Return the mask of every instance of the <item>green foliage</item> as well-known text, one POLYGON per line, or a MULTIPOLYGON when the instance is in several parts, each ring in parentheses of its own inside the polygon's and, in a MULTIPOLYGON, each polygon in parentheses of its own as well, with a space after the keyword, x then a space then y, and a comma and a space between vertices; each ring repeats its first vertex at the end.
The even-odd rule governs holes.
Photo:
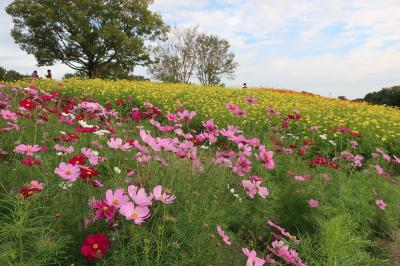
POLYGON ((3 194, 0 201, 0 236, 1 240, 0 247, 0 265, 59 265, 65 259, 66 255, 65 251, 68 241, 68 236, 62 236, 61 232, 54 227, 53 219, 47 215, 44 206, 38 197, 34 197, 28 200, 24 200, 3 194))
POLYGON ((7 13, 13 17, 14 27, 11 34, 15 41, 26 52, 35 56, 39 66, 52 65, 58 61, 63 63, 75 70, 85 72, 89 78, 97 76, 106 70, 119 69, 130 71, 137 65, 147 65, 150 61, 145 42, 149 40, 155 40, 161 38, 167 29, 159 15, 147 10, 151 0, 117 0, 113 1, 93 0, 56 1, 42 0, 15 0, 5 8, 7 13))
POLYGON ((5 68, 1 67, 0 68, 0 81, 9 82, 20 80, 27 77, 26 76, 26 75, 21 74, 14 70, 6 70, 5 68))
POLYGON ((383 104, 391 106, 396 106, 400 107, 400 86, 395 86, 388 88, 384 88, 381 90, 377 92, 368 93, 364 98, 363 100, 370 103, 377 104, 383 104))

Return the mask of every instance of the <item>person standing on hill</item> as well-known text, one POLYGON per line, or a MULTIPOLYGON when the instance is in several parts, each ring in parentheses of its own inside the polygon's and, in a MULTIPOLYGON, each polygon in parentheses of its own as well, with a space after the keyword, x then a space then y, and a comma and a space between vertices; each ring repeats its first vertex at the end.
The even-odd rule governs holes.
POLYGON ((31 75, 32 78, 39 79, 39 76, 37 70, 34 70, 31 75))
POLYGON ((46 78, 48 79, 52 79, 52 75, 51 70, 47 70, 47 73, 46 78))
POLYGON ((246 89, 247 88, 247 84, 245 83, 243 83, 243 87, 241 88, 246 89))

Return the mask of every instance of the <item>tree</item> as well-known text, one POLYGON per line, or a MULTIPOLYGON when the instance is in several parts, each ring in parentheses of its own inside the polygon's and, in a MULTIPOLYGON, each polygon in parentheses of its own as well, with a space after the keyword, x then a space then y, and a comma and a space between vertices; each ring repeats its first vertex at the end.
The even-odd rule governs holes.
POLYGON ((196 38, 196 60, 195 73, 202 85, 213 85, 220 84, 223 77, 231 79, 234 77, 234 73, 238 64, 234 60, 235 55, 231 52, 229 52, 230 45, 228 41, 217 36, 201 34, 196 38))
POLYGON ((196 54, 195 56, 196 39, 198 35, 197 31, 197 27, 193 28, 181 29, 174 27, 171 31, 169 35, 168 41, 162 43, 153 49, 153 54, 155 58, 155 63, 149 66, 149 73, 156 79, 164 82, 183 83, 189 83, 190 79, 192 78, 195 66, 196 54))
POLYGON ((377 104, 384 104, 392 106, 399 106, 400 108, 400 86, 395 86, 388 88, 384 88, 381 90, 377 92, 368 93, 362 100, 363 100, 370 103, 377 104))
POLYGON ((145 42, 163 38, 168 29, 159 15, 149 11, 148 7, 152 0, 14 0, 6 9, 7 13, 13 17, 14 27, 11 34, 17 44, 28 53, 35 56, 39 66, 52 65, 57 62, 61 62, 75 70, 85 72, 89 78, 97 76, 98 71, 117 67, 131 72, 136 65, 146 65, 151 62, 145 42))
POLYGON ((0 81, 4 81, 9 82, 20 80, 29 77, 27 76, 22 74, 14 70, 6 70, 5 68, 1 67, 0 68, 0 81))

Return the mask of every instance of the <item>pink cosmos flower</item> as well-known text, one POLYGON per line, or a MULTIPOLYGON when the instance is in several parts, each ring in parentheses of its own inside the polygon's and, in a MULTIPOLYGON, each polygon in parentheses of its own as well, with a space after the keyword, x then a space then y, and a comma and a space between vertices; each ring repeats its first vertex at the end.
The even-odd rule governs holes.
POLYGON ((61 152, 65 154, 69 154, 73 152, 74 152, 74 148, 73 146, 65 147, 58 144, 57 143, 54 147, 56 151, 61 152))
POLYGON ((221 129, 220 131, 221 135, 222 135, 229 138, 230 137, 232 137, 236 135, 236 134, 241 132, 237 127, 231 126, 229 125, 227 129, 221 129))
POLYGON ((248 96, 246 96, 244 97, 244 101, 245 101, 250 104, 254 105, 257 104, 257 100, 256 98, 252 98, 248 96))
POLYGON ((231 245, 231 242, 229 236, 225 234, 225 233, 222 229, 220 225, 218 225, 216 226, 217 230, 217 231, 220 236, 225 244, 230 245, 231 245))
POLYGON ((385 202, 383 202, 385 201, 381 199, 377 199, 375 202, 376 206, 382 210, 385 210, 386 206, 387 206, 385 202))
POLYGON ((150 217, 150 212, 148 207, 146 206, 136 206, 136 208, 132 202, 128 202, 128 203, 121 207, 120 212, 123 216, 125 216, 127 220, 133 220, 135 224, 141 225, 146 219, 150 217))
POLYGON ((139 134, 142 139, 143 142, 150 146, 153 150, 158 152, 161 151, 161 146, 158 144, 156 139, 149 134, 144 131, 145 130, 140 130, 139 134))
POLYGON ((282 227, 278 225, 277 225, 270 220, 268 220, 267 223, 270 227, 274 228, 279 231, 280 234, 288 239, 292 240, 293 241, 297 244, 301 243, 300 242, 297 238, 289 233, 282 227))
POLYGON ((316 125, 312 125, 310 128, 311 131, 316 131, 320 128, 316 125))
POLYGON ((275 164, 272 158, 273 158, 274 153, 272 151, 268 151, 266 150, 264 145, 260 145, 262 146, 259 146, 260 153, 259 154, 255 154, 255 156, 259 161, 263 163, 264 167, 265 167, 268 169, 274 169, 275 165, 275 164))
POLYGON ((177 113, 178 117, 182 120, 183 120, 187 123, 189 123, 196 114, 196 112, 194 111, 183 110, 179 110, 177 113))
POLYGON ((4 119, 7 120, 17 121, 17 114, 9 110, 1 110, 1 114, 4 119))
POLYGON ((272 252, 277 256, 284 260, 286 264, 292 265, 295 266, 305 266, 307 265, 303 263, 298 254, 294 249, 290 249, 288 245, 282 241, 275 240, 271 245, 272 249, 272 252))
POLYGON ((236 164, 232 169, 233 172, 239 176, 244 176, 245 173, 250 173, 251 171, 251 161, 244 155, 240 154, 238 159, 237 160, 236 164))
POLYGON ((269 195, 269 192, 267 188, 265 187, 260 186, 260 185, 262 181, 248 180, 242 180, 242 185, 246 192, 249 198, 255 198, 253 197, 257 194, 263 198, 264 198, 269 195))
POLYGON ((128 151, 132 146, 128 143, 123 144, 123 142, 121 138, 111 138, 107 143, 110 148, 113 149, 119 149, 124 151, 128 151))
POLYGON ((177 121, 178 123, 178 118, 175 114, 169 113, 167 113, 166 117, 168 121, 171 121, 176 123, 177 121))
POLYGON ((314 199, 311 199, 307 201, 310 208, 317 208, 319 205, 319 201, 314 199))
POLYGON ((378 174, 382 176, 389 176, 389 174, 383 170, 383 168, 379 165, 375 165, 375 169, 378 174))
POLYGON ((44 186, 44 184, 42 183, 37 182, 39 181, 33 180, 30 182, 30 187, 33 188, 40 190, 43 190, 44 186))
POLYGON ((248 257, 246 264, 246 266, 260 266, 264 265, 266 261, 263 259, 262 258, 258 258, 257 255, 256 251, 252 250, 251 251, 247 248, 242 248, 242 252, 248 257))
POLYGON ((114 206, 115 208, 119 209, 129 201, 129 199, 127 195, 125 195, 125 193, 123 189, 119 188, 117 188, 113 194, 113 191, 111 189, 107 190, 106 193, 106 202, 110 205, 114 206))
POLYGON ((94 154, 96 153, 91 150, 92 149, 82 148, 81 151, 82 155, 86 157, 91 165, 97 165, 99 162, 101 158, 94 154))
POLYGON ((135 154, 134 157, 139 163, 146 163, 152 160, 152 157, 150 155, 144 154, 140 152, 139 152, 135 154))
POLYGON ((393 155, 393 161, 392 159, 393 163, 398 164, 400 164, 400 157, 395 157, 397 156, 393 155))
POLYGON ((130 185, 128 188, 128 193, 129 195, 136 205, 141 206, 148 206, 152 205, 152 203, 153 195, 151 194, 147 195, 144 189, 144 188, 137 189, 139 188, 133 185, 130 185))
POLYGON ((41 151, 41 147, 37 145, 29 145, 21 144, 16 147, 15 146, 14 152, 21 154, 25 154, 29 156, 33 156, 35 152, 37 152, 41 151))
POLYGON ((69 164, 67 164, 63 162, 61 162, 58 167, 54 170, 54 173, 58 175, 64 179, 69 180, 67 181, 74 182, 79 177, 80 173, 80 167, 75 165, 69 164))
POLYGON ((358 142, 356 141, 352 141, 350 142, 353 149, 356 149, 358 146, 358 142))
POLYGON ((172 203, 174 202, 176 198, 174 195, 165 193, 166 192, 162 193, 162 187, 163 186, 159 185, 155 187, 154 188, 152 194, 155 200, 157 200, 167 204, 172 203))

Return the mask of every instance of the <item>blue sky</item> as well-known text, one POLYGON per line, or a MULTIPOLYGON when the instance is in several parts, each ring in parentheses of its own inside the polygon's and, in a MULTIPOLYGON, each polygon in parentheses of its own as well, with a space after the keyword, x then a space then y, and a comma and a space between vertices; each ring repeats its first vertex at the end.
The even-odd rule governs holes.
MULTIPOLYGON (((251 86, 259 87, 264 86, 302 90, 333 97, 344 95, 350 98, 362 97, 368 92, 378 90, 383 87, 400 84, 400 0, 355 0, 351 1, 339 0, 243 0, 155 0, 150 9, 160 13, 168 24, 180 27, 198 26, 201 32, 216 34, 230 41, 239 63, 235 80, 225 80, 226 85, 239 86, 244 82, 251 86)), ((14 44, 9 32, 12 26, 10 17, 4 12, 4 7, 11 1, 3 0, 0 4, 0 25, 5 25, 0 28, 0 65, 27 73, 31 72, 35 64, 34 58, 25 54, 14 44)), ((60 65, 52 67, 56 77, 60 77, 66 72, 71 72, 67 67, 60 65)), ((145 70, 137 68, 137 73, 144 74, 145 70)), ((39 72, 44 72, 45 68, 40 68, 39 72)))

